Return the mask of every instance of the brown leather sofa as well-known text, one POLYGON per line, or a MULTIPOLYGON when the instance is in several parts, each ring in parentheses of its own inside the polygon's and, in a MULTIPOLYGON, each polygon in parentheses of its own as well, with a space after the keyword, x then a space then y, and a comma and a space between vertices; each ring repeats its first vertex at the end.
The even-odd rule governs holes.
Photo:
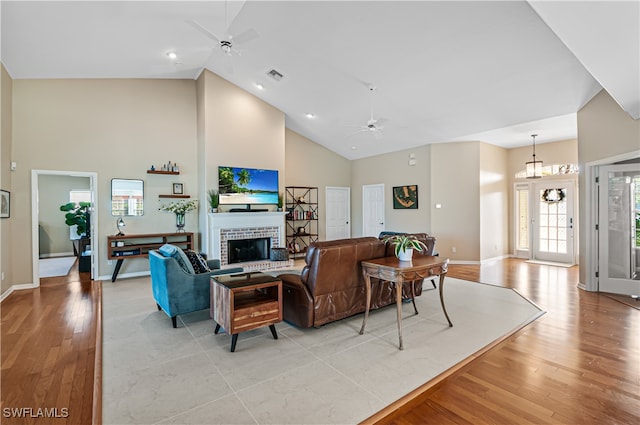
MULTIPOLYGON (((362 237, 313 243, 308 249, 305 259, 306 264, 300 275, 290 274, 278 275, 283 283, 283 317, 285 321, 301 328, 316 327, 363 312, 365 308, 365 287, 360 261, 394 255, 392 246, 387 246, 377 237, 362 237)), ((378 279, 372 279, 371 310, 395 303, 395 293, 391 285, 379 283, 378 279)), ((404 282, 403 294, 411 294, 411 285, 415 285, 415 296, 422 294, 422 281, 404 282)), ((435 239, 424 233, 414 234, 430 248, 427 253, 432 253, 435 239)), ((417 251, 414 255, 420 255, 417 251)))

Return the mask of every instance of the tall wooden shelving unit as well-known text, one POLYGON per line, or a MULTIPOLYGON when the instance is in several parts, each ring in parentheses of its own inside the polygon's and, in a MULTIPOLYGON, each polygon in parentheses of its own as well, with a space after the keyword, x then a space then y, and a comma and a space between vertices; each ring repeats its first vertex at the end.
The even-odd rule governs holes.
POLYGON ((290 255, 296 258, 303 257, 306 253, 307 249, 311 243, 318 241, 318 187, 296 186, 287 186, 285 190, 286 226, 286 242, 290 255))

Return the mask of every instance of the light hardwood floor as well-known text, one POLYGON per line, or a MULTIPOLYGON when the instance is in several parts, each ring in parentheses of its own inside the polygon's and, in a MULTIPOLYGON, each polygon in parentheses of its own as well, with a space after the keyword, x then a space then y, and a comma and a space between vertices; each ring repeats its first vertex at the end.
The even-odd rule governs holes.
MULTIPOLYGON (((588 293, 577 288, 578 270, 530 264, 520 260, 511 259, 480 266, 450 265, 449 276, 515 288, 547 312, 544 316, 433 385, 426 384, 424 393, 415 396, 395 410, 386 411, 367 422, 402 425, 409 424, 636 424, 640 423, 640 311, 602 294, 588 293)), ((92 424, 96 327, 100 326, 99 283, 90 281, 86 273, 79 274, 75 266, 68 277, 44 279, 39 289, 14 292, 1 305, 1 424, 92 424), (6 418, 6 408, 46 408, 68 408, 68 418, 6 418)))

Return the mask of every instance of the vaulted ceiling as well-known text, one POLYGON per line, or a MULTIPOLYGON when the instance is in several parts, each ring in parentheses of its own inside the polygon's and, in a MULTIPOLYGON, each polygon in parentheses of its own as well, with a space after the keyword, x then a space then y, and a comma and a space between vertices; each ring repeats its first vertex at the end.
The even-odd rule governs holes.
POLYGON ((479 140, 508 148, 530 144, 532 133, 538 133, 538 144, 576 137, 576 112, 603 87, 635 119, 640 118, 640 1, 411 1, 229 1, 65 1, 5 1, 1 1, 1 60, 13 79, 52 78, 141 78, 196 79, 205 67, 286 113, 286 126, 347 158, 354 159, 435 143, 465 140, 479 140), (237 37, 230 56, 226 56, 207 32, 223 40, 227 33, 237 37), (383 131, 364 130, 372 115, 383 131), (257 37, 240 44, 247 29, 255 31, 257 37), (267 74, 273 69, 283 75, 279 82, 267 74))

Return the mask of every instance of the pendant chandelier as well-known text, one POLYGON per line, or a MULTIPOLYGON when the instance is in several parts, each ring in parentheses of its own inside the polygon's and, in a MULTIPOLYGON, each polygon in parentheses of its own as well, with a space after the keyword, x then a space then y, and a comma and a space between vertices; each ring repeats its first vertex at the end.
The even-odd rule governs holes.
POLYGON ((532 134, 533 142, 533 150, 532 161, 526 162, 526 178, 536 179, 542 177, 542 161, 536 161, 535 144, 535 139, 537 136, 537 134, 532 134))

